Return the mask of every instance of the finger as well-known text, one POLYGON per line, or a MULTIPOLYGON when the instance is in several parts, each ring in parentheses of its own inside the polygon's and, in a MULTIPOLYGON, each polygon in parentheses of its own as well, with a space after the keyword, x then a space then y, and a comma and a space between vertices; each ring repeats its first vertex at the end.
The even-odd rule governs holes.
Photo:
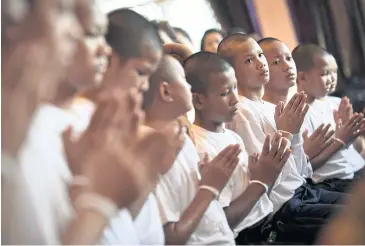
POLYGON ((324 137, 325 141, 328 141, 335 133, 335 131, 334 130, 330 130, 324 137))
POLYGON ((100 130, 100 123, 102 116, 103 111, 107 108, 107 101, 102 101, 104 102, 100 102, 96 105, 96 109, 92 117, 91 118, 90 123, 86 131, 90 131, 92 133, 96 132, 99 128, 100 130))
POLYGON ((280 161, 280 165, 283 166, 284 166, 287 161, 289 158, 292 152, 290 148, 289 148, 285 150, 285 152, 282 157, 280 161))
POLYGON ((301 93, 299 93, 296 99, 293 104, 293 107, 292 107, 291 111, 296 112, 298 112, 298 108, 303 98, 303 94, 301 93))
POLYGON ((350 122, 350 126, 352 127, 356 127, 357 124, 361 121, 363 117, 360 115, 356 113, 355 113, 353 117, 351 118, 350 122))
POLYGON ((305 104, 304 108, 300 114, 301 121, 304 121, 304 119, 309 109, 309 104, 305 104))
POLYGON ((303 94, 298 98, 300 99, 297 107, 295 111, 296 114, 301 114, 304 108, 304 106, 306 103, 307 96, 304 94, 303 94))
POLYGON ((221 153, 218 155, 221 155, 220 161, 216 162, 216 164, 225 166, 228 165, 230 160, 236 158, 238 154, 237 151, 237 149, 240 147, 237 145, 230 145, 228 151, 223 153, 222 155, 221 153), (237 153, 237 155, 234 154, 237 153))
MULTIPOLYGON (((312 135, 313 137, 317 137, 318 136, 322 133, 324 125, 326 124, 322 123, 314 132, 312 135)), ((306 130, 308 134, 308 130, 306 128, 306 130)))
POLYGON ((335 139, 331 138, 326 141, 324 143, 321 147, 321 151, 323 151, 324 150, 334 142, 334 140, 335 139))
POLYGON ((231 151, 232 151, 232 150, 235 145, 229 145, 220 152, 216 156, 213 160, 215 162, 220 162, 225 156, 225 155, 231 151))
POLYGON ((335 120, 338 120, 339 116, 338 110, 334 109, 333 111, 333 115, 335 120))
POLYGON ((288 140, 285 138, 281 138, 281 142, 280 147, 277 152, 276 157, 277 158, 280 160, 282 157, 286 149, 288 144, 288 140))
POLYGON ((275 118, 278 118, 281 114, 281 102, 280 102, 276 105, 275 110, 275 118))
POLYGON ((65 147, 67 146, 68 148, 71 144, 72 146, 73 141, 71 141, 72 133, 72 127, 70 126, 62 133, 62 137, 64 145, 66 145, 65 147))
POLYGON ((339 118, 336 122, 336 131, 340 130, 342 127, 342 120, 340 119, 339 118))
POLYGON ((299 93, 295 93, 288 103, 286 107, 285 108, 285 109, 290 110, 291 110, 294 104, 294 103, 299 95, 299 93))
POLYGON ((259 153, 254 153, 254 156, 255 162, 258 162, 260 155, 259 153))
POLYGON ((263 144, 262 154, 264 155, 268 155, 270 153, 270 149, 271 137, 270 135, 267 135, 265 139, 264 146, 263 144))
POLYGON ((207 164, 208 162, 209 164, 210 159, 208 154, 206 151, 204 154, 203 161, 202 159, 203 163, 207 164))
POLYGON ((320 135, 321 137, 325 137, 329 132, 331 125, 332 124, 327 124, 325 128, 323 130, 320 135))
POLYGON ((232 174, 232 173, 238 164, 239 162, 239 158, 237 157, 233 159, 230 161, 230 162, 228 166, 227 166, 230 171, 230 174, 232 174))
POLYGON ((281 138, 282 137, 281 133, 276 133, 274 136, 274 137, 272 141, 272 146, 270 150, 270 153, 272 157, 275 157, 280 146, 281 138))

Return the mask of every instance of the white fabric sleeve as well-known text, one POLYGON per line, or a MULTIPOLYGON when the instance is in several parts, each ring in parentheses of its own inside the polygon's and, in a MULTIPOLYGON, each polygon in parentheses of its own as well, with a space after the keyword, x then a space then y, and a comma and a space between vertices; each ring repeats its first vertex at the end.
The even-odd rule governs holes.
POLYGON ((311 177, 313 173, 312 167, 303 148, 303 143, 302 132, 297 133, 299 134, 294 134, 291 142, 291 146, 292 154, 294 158, 296 165, 298 171, 302 177, 307 178, 311 177))
POLYGON ((174 181, 172 175, 165 175, 161 177, 159 182, 155 190, 155 194, 159 207, 162 224, 166 224, 168 222, 175 222, 179 221, 181 214, 181 209, 179 203, 179 195, 177 194, 178 190, 174 188, 174 181))

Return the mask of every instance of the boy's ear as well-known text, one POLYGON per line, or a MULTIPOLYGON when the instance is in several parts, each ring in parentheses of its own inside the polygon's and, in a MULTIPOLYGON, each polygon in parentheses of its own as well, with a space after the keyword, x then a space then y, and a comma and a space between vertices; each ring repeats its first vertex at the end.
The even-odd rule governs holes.
POLYGON ((160 97, 161 97, 163 101, 167 102, 171 102, 174 101, 173 96, 172 98, 171 88, 167 82, 164 82, 160 83, 159 87, 159 91, 160 97))
POLYGON ((299 85, 305 83, 306 83, 306 76, 304 72, 298 72, 297 77, 298 83, 299 85))
POLYGON ((198 110, 202 110, 204 107, 204 95, 199 93, 192 93, 193 102, 194 108, 198 110))

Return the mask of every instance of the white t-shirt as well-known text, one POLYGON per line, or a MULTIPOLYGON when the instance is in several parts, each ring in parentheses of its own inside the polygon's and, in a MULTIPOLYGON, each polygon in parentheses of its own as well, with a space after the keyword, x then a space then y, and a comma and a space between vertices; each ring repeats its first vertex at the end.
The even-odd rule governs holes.
MULTIPOLYGON (((313 178, 314 182, 319 182, 323 181, 327 179, 335 178, 344 179, 353 179, 353 173, 361 169, 365 164, 365 160, 361 156, 356 150, 353 145, 350 145, 348 149, 342 149, 333 154, 329 159, 323 166, 318 169, 314 171, 313 178)), ((325 98, 321 100, 316 100, 311 104, 303 125, 303 129, 308 129, 309 134, 313 133, 322 123, 332 125, 332 129, 336 128, 333 112, 334 109, 338 109, 339 102, 335 100, 329 98, 325 98)))
POLYGON ((69 222, 72 218, 74 214, 73 208, 68 195, 68 184, 73 179, 64 156, 62 133, 75 119, 73 115, 63 110, 52 105, 45 104, 40 106, 36 112, 32 122, 26 139, 19 155, 19 161, 24 170, 31 194, 35 207, 34 213, 37 219, 33 223, 40 225, 41 235, 43 243, 48 244, 60 244, 62 235, 65 231, 69 222))
MULTIPOLYGON (((239 156, 239 163, 233 173, 227 184, 219 196, 219 201, 222 207, 226 207, 230 205, 230 203, 239 197, 246 189, 250 180, 248 172, 248 156, 245 149, 245 146, 241 138, 235 133, 225 128, 223 133, 212 132, 195 125, 193 125, 192 130, 194 135, 195 143, 199 154, 202 158, 206 152, 212 160, 215 157, 226 147, 231 144, 240 144, 242 151, 239 156)), ((263 194, 261 198, 257 202, 245 219, 234 229, 235 235, 237 236, 239 232, 253 225, 263 219, 273 211, 273 205, 266 194, 263 194)))
MULTIPOLYGON (((68 185, 72 179, 72 175, 67 164, 64 152, 62 136, 63 131, 74 124, 83 124, 82 119, 70 111, 64 110, 52 105, 41 105, 37 111, 31 124, 30 130, 19 155, 19 162, 24 172, 24 176, 30 191, 30 198, 29 204, 34 204, 33 220, 24 219, 24 223, 32 223, 32 229, 37 228, 37 237, 32 236, 25 244, 61 244, 61 237, 65 231, 68 224, 74 215, 74 211, 68 195, 68 185)), ((120 216, 123 217, 123 223, 128 223, 129 212, 125 211, 121 211, 120 216)), ((135 229, 132 223, 130 226, 124 226, 126 235, 130 232, 127 228, 135 229)), ((25 235, 26 232, 19 231, 19 235, 25 235)), ((122 241, 116 241, 117 244, 122 244, 122 241)), ((127 243, 135 243, 132 241, 127 241, 127 243)))
MULTIPOLYGON (((311 176, 312 172, 311 166, 308 162, 302 146, 303 141, 301 135, 302 134, 295 134, 291 142, 292 155, 288 159, 274 185, 270 194, 270 199, 274 205, 274 212, 280 209, 283 204, 293 197, 295 190, 305 183, 305 178, 311 176)), ((240 101, 238 105, 240 113, 249 121, 251 128, 255 135, 257 140, 263 145, 267 134, 271 134, 272 135, 277 132, 276 124, 274 119, 275 111, 275 105, 267 102, 258 102, 252 101, 244 97, 240 97, 240 101)), ((250 142, 244 136, 244 131, 240 128, 243 126, 241 117, 235 117, 232 123, 228 125, 229 128, 240 135, 245 142, 245 145, 250 145, 250 142)))
POLYGON ((7 154, 2 151, 1 160, 1 235, 1 241, 3 245, 14 245, 37 244, 46 244, 43 234, 42 228, 37 219, 37 215, 35 213, 35 208, 34 201, 32 198, 31 190, 24 173, 24 170, 17 159, 7 154))
MULTIPOLYGON (((199 157, 195 147, 190 138, 186 137, 185 143, 173 165, 167 173, 161 177, 155 192, 157 198, 160 206, 162 220, 164 224, 168 222, 177 222, 191 203, 197 194, 197 190, 200 180, 200 175, 198 167, 199 157)), ((225 213, 216 200, 213 200, 203 216, 198 226, 187 242, 188 245, 235 245, 234 237, 226 219, 225 213)))
POLYGON ((165 239, 164 232, 162 228, 161 216, 160 216, 158 204, 155 195, 151 193, 148 197, 143 206, 140 212, 137 216, 135 220, 135 227, 138 234, 139 242, 142 245, 164 245, 165 239))
MULTIPOLYGON (((125 244, 160 245, 164 245, 164 234, 158 207, 157 202, 153 194, 150 194, 146 200, 140 212, 135 219, 133 224, 129 223, 133 220, 125 217, 130 217, 129 212, 124 209, 120 211, 117 217, 112 220, 112 222, 105 232, 102 241, 107 244, 125 244)), ((89 100, 77 98, 72 105, 72 112, 78 116, 78 121, 73 126, 76 132, 82 132, 86 129, 95 110, 95 105, 89 100)))

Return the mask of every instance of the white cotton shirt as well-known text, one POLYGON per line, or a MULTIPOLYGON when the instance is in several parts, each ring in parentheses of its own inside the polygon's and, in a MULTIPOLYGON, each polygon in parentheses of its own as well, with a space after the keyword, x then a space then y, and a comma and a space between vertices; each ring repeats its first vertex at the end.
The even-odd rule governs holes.
MULTIPOLYGON (((273 187, 269 197, 274 206, 274 212, 278 211, 282 206, 285 203, 292 198, 295 193, 295 190, 305 183, 305 178, 311 176, 312 170, 310 163, 309 164, 303 149, 303 141, 300 133, 293 135, 291 146, 292 153, 283 168, 273 187)), ((259 142, 263 145, 267 134, 274 135, 277 131, 276 125, 274 117, 275 113, 275 105, 264 101, 260 102, 256 102, 240 96, 240 101, 238 104, 239 112, 249 121, 251 129, 259 142)), ((240 135, 245 142, 246 147, 252 143, 248 138, 244 136, 245 132, 242 128, 244 126, 242 117, 235 117, 232 123, 226 126, 240 135)))
POLYGON ((41 225, 38 222, 36 214, 34 213, 35 209, 34 202, 32 198, 31 191, 24 175, 24 171, 17 158, 9 155, 2 151, 1 160, 1 235, 1 241, 3 245, 14 245, 37 244, 45 244, 45 239, 42 235, 41 225))
MULTIPOLYGON (((24 238, 23 244, 61 244, 61 238, 74 215, 74 211, 68 195, 68 185, 72 179, 72 175, 67 164, 63 146, 62 134, 66 129, 74 124, 84 123, 77 115, 70 111, 64 110, 52 105, 46 104, 40 106, 36 112, 31 124, 28 135, 19 154, 19 161, 27 184, 30 191, 29 202, 22 204, 28 206, 34 205, 30 215, 24 216, 24 224, 31 223, 28 226, 35 230, 32 234, 22 231, 18 232, 20 238, 24 238)), ((123 233, 127 233, 133 236, 134 224, 126 225, 131 218, 128 211, 121 211, 119 215, 122 219, 123 227, 123 233)), ((123 241, 114 239, 108 241, 114 244, 123 244, 123 241)), ((133 241, 126 240, 124 244, 129 244, 134 243, 133 241)), ((133 237, 124 235, 127 240, 133 237)), ((20 205, 17 209, 22 209, 20 205)), ((138 241, 134 242, 138 245, 138 241)))
MULTIPOLYGON (((186 137, 185 143, 173 165, 167 173, 161 177, 157 186, 155 193, 159 203, 162 221, 165 224, 169 222, 177 222, 196 196, 198 187, 201 179, 198 166, 199 158, 196 148, 190 138, 186 137)), ((218 201, 213 200, 206 211, 196 229, 188 241, 186 245, 235 245, 234 236, 229 226, 224 212, 218 201)))
POLYGON ((165 245, 165 239, 164 232, 162 226, 161 218, 157 201, 154 194, 151 193, 148 197, 143 206, 140 212, 137 216, 135 220, 135 227, 138 234, 139 242, 142 245, 165 245))
POLYGON ((72 177, 67 164, 64 158, 63 145, 61 134, 71 123, 74 119, 72 115, 52 105, 45 104, 40 106, 36 111, 34 117, 31 122, 28 134, 19 153, 18 161, 24 178, 29 190, 29 201, 18 206, 17 209, 22 210, 21 206, 33 206, 33 209, 28 211, 28 215, 24 214, 23 223, 27 225, 34 230, 32 235, 26 231, 18 231, 19 238, 24 238, 24 244, 61 244, 61 238, 74 214, 73 208, 69 199, 67 185, 71 180, 72 177))
MULTIPOLYGON (((232 144, 240 144, 242 151, 239 156, 239 163, 233 173, 227 184, 219 196, 219 201, 222 207, 226 207, 230 205, 230 203, 238 198, 247 188, 250 180, 248 172, 248 156, 245 149, 245 146, 241 138, 235 133, 228 129, 224 129, 223 133, 212 132, 193 124, 192 130, 194 135, 195 143, 199 154, 202 158, 206 152, 211 159, 215 158, 223 149, 232 144)), ((270 214, 273 210, 273 205, 266 194, 263 194, 246 217, 234 230, 236 236, 243 230, 255 224, 270 214)))
MULTIPOLYGON (((320 182, 325 180, 334 178, 345 179, 353 179, 353 173, 361 169, 365 164, 365 160, 361 156, 356 150, 352 144, 346 149, 342 149, 333 154, 322 167, 314 171, 312 179, 316 182, 320 182)), ((336 126, 333 114, 333 110, 336 109, 336 104, 338 110, 339 101, 329 98, 325 98, 321 100, 316 100, 312 103, 304 121, 303 125, 303 129, 307 129, 310 135, 323 123, 326 124, 331 124, 332 129, 336 129, 336 126)))
MULTIPOLYGON (((164 234, 162 224, 156 199, 153 194, 150 194, 143 205, 141 210, 133 222, 130 217, 130 213, 126 209, 120 210, 119 215, 113 218, 109 226, 105 231, 102 243, 107 244, 135 245, 139 244, 144 245, 164 245, 164 234)), ((78 121, 73 124, 73 128, 76 132, 81 133, 86 129, 95 110, 95 106, 91 101, 81 98, 77 98, 72 105, 72 112, 78 116, 78 121)))

